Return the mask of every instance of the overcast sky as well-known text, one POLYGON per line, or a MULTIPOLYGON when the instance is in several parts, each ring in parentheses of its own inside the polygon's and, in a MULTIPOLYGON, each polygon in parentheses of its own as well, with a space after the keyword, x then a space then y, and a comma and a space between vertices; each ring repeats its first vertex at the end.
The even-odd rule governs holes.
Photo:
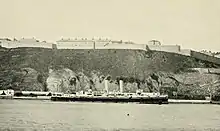
POLYGON ((215 51, 220 51, 220 0, 0 0, 0 37, 18 38, 27 37, 34 37, 41 40, 54 41, 58 40, 63 37, 65 38, 72 37, 85 37, 89 38, 96 37, 107 37, 116 40, 130 40, 134 42, 144 44, 153 39, 159 40, 162 44, 169 45, 180 45, 184 48, 199 50, 205 49, 215 51))

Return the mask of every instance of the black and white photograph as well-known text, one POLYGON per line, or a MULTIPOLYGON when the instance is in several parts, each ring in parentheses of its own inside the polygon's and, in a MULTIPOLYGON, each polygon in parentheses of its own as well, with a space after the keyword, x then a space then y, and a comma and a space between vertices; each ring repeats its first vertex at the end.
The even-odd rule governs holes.
POLYGON ((0 131, 220 131, 220 0, 0 0, 0 131))

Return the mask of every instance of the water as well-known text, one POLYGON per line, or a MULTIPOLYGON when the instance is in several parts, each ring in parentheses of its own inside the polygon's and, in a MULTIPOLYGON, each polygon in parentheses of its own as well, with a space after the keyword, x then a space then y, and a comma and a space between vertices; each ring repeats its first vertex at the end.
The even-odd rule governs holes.
POLYGON ((152 105, 130 104, 108 103, 84 103, 62 102, 41 101, 29 100, 0 100, 0 130, 12 131, 11 130, 25 131, 36 130, 34 131, 43 130, 47 131, 50 130, 77 130, 75 131, 84 130, 95 130, 99 131, 106 130, 113 130, 117 131, 122 130, 128 131, 138 130, 220 130, 220 105, 193 105, 189 104, 183 105, 179 104, 175 105, 152 105))

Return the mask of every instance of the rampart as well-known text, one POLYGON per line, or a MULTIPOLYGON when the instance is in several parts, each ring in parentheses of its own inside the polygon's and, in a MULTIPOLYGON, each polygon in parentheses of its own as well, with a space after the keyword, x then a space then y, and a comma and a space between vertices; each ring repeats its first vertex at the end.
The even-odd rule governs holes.
POLYGON ((190 56, 191 54, 191 50, 189 49, 180 49, 179 55, 180 54, 187 56, 190 56))
POLYGON ((220 59, 213 56, 207 55, 199 52, 193 51, 191 51, 191 56, 197 59, 198 59, 210 62, 220 65, 220 59))
POLYGON ((187 56, 190 56, 191 54, 191 50, 189 49, 180 49, 182 48, 178 45, 162 45, 156 44, 158 45, 154 44, 156 45, 149 44, 148 46, 147 44, 147 48, 150 50, 160 51, 172 53, 175 53, 187 56))
POLYGON ((146 45, 142 44, 135 44, 131 42, 114 41, 108 40, 59 40, 61 41, 57 41, 57 49, 126 49, 143 50, 147 50, 146 45))
POLYGON ((57 44, 57 49, 93 49, 94 43, 92 40, 73 40, 67 39, 69 40, 61 40, 57 41, 56 46, 57 44))
POLYGON ((154 44, 138 44, 131 42, 123 42, 122 40, 118 41, 114 41, 107 39, 89 39, 83 38, 85 39, 62 39, 56 42, 56 44, 49 43, 42 41, 44 42, 41 42, 35 39, 28 39, 14 40, 14 41, 7 39, 0 39, 2 48, 3 47, 9 48, 28 47, 38 47, 43 48, 62 49, 116 49, 145 50, 149 50, 162 51, 166 52, 175 53, 183 55, 190 56, 191 54, 191 50, 184 49, 182 50, 179 45, 161 45, 160 43, 154 44))
POLYGON ((148 45, 149 49, 152 50, 161 51, 175 53, 179 53, 180 51, 180 46, 178 45, 148 45))
POLYGON ((29 39, 13 40, 14 41, 7 39, 8 40, 4 39, 2 40, 0 40, 1 46, 7 48, 14 48, 25 47, 29 47, 44 48, 52 48, 53 43, 49 43, 45 42, 46 41, 41 42, 35 39, 29 39))
POLYGON ((96 40, 89 40, 85 39, 79 40, 69 40, 71 39, 65 40, 60 40, 55 43, 57 44, 50 43, 44 42, 46 41, 41 42, 35 39, 30 39, 12 40, 14 41, 7 39, 1 39, 0 42, 1 46, 6 48, 10 48, 29 47, 33 47, 46 48, 69 49, 126 49, 143 50, 147 50, 147 45, 141 44, 137 44, 130 42, 115 41, 107 40, 100 40, 102 39, 96 40))
POLYGON ((110 44, 106 45, 100 44, 95 45, 95 48, 98 49, 126 49, 141 50, 147 50, 146 45, 140 44, 123 44, 125 43, 121 44, 117 43, 119 44, 110 44))
POLYGON ((180 54, 182 55, 194 57, 194 58, 199 59, 201 60, 210 62, 220 65, 220 58, 215 57, 207 54, 205 54, 201 52, 191 51, 193 50, 187 49, 181 49, 180 46, 176 45, 148 45, 149 49, 151 50, 162 51, 167 52, 180 54))
POLYGON ((56 49, 120 49, 141 50, 146 50, 144 51, 150 50, 161 51, 166 52, 175 53, 187 56, 191 56, 198 59, 211 62, 220 65, 220 58, 219 58, 212 56, 199 52, 194 51, 187 49, 183 49, 178 45, 161 45, 158 41, 155 45, 155 41, 153 41, 149 44, 137 44, 132 42, 114 41, 106 39, 94 39, 90 40, 86 39, 68 39, 64 40, 64 39, 57 41, 56 44, 50 43, 48 43, 44 41, 40 41, 33 38, 31 39, 24 39, 16 40, 4 39, 0 39, 0 43, 2 47, 8 48, 29 47, 45 48, 56 49))
POLYGON ((93 44, 87 44, 73 43, 68 42, 66 43, 57 43, 56 46, 57 44, 57 49, 93 49, 93 44))

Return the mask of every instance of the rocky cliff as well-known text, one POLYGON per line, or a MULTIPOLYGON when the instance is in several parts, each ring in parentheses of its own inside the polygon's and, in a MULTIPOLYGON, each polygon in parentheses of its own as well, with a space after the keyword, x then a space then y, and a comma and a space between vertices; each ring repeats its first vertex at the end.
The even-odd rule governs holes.
POLYGON ((168 93, 171 97, 176 97, 176 93, 182 97, 188 95, 190 98, 197 95, 201 95, 205 96, 209 95, 210 90, 217 94, 219 86, 218 84, 219 76, 218 74, 206 74, 190 69, 193 68, 219 68, 220 66, 215 64, 179 54, 155 51, 127 50, 122 49, 118 50, 113 49, 105 50, 61 50, 37 48, 22 48, 8 49, 0 47, 0 89, 12 88, 16 90, 46 90, 68 92, 91 89, 98 90, 104 89, 103 82, 104 79, 109 79, 109 86, 110 90, 118 90, 118 80, 122 78, 125 82, 125 92, 133 92, 139 88, 152 92, 160 89, 161 92, 168 93))

